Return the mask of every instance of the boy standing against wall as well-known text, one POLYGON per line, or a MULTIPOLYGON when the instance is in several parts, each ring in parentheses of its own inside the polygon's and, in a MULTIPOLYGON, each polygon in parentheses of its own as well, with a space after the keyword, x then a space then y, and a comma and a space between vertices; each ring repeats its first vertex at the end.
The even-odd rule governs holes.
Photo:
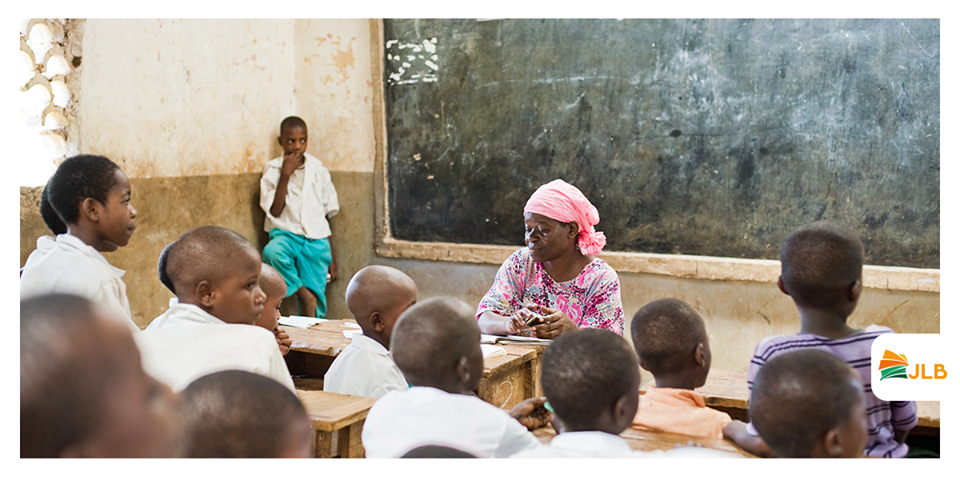
POLYGON ((267 162, 261 181, 260 207, 266 212, 264 227, 270 239, 263 252, 263 261, 279 271, 287 285, 286 298, 295 294, 299 300, 301 315, 322 318, 326 315, 325 289, 327 282, 337 280, 337 270, 333 255, 330 226, 327 220, 339 212, 338 198, 328 171, 316 157, 306 153, 308 140, 306 124, 301 118, 290 116, 281 122, 279 140, 284 155, 267 162))

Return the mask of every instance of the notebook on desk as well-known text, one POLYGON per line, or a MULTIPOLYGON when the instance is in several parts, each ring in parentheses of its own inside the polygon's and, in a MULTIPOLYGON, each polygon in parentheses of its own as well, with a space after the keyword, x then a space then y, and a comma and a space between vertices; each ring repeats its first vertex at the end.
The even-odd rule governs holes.
POLYGON ((498 345, 548 345, 553 341, 548 339, 541 339, 533 337, 527 337, 511 335, 504 336, 481 334, 481 344, 498 345))

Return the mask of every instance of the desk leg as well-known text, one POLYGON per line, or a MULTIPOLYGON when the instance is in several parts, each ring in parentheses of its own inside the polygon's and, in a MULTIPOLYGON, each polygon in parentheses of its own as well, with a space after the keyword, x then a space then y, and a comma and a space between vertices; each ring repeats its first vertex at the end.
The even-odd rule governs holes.
POLYGON ((365 451, 361 439, 361 435, 364 423, 364 419, 339 430, 338 446, 339 456, 342 458, 365 458, 365 451))
POLYGON ((333 458, 332 441, 333 432, 315 431, 315 458, 333 458))

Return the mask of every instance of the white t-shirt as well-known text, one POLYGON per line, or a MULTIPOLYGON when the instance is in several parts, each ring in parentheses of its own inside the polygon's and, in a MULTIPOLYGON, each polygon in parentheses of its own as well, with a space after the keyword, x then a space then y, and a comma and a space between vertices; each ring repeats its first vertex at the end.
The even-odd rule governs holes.
POLYGON ((506 457, 523 450, 537 447, 541 442, 521 424, 505 412, 473 396, 447 393, 431 387, 412 387, 405 391, 392 391, 376 402, 369 412, 363 427, 362 440, 368 458, 399 458, 414 448, 426 445, 435 445, 451 447, 482 458, 495 457, 506 457))
POLYGON ((408 385, 402 373, 390 356, 388 350, 375 340, 361 334, 353 334, 351 343, 336 358, 324 376, 324 391, 342 394, 379 398, 394 390, 408 390, 408 385))
POLYGON ((511 458, 665 458, 742 458, 741 456, 717 450, 695 447, 680 447, 665 452, 661 450, 646 451, 632 450, 628 443, 622 437, 599 431, 563 432, 552 439, 549 445, 541 445, 533 449, 523 451, 511 456, 511 458))
POLYGON ((292 174, 288 184, 285 207, 278 218, 271 215, 270 209, 273 204, 283 161, 282 156, 267 162, 260 184, 260 205, 266 214, 264 229, 268 233, 273 227, 313 239, 321 239, 330 236, 331 232, 327 218, 334 216, 339 210, 338 198, 329 172, 317 158, 309 154, 304 154, 305 162, 303 166, 292 174))
POLYGON ((47 236, 40 237, 37 242, 37 249, 31 254, 22 271, 20 279, 20 299, 54 293, 66 293, 85 297, 113 311, 134 332, 140 332, 139 327, 133 322, 125 285, 122 279, 125 271, 111 265, 97 250, 71 234, 60 234, 53 240, 47 236))
POLYGON ((133 335, 142 355, 143 370, 177 391, 181 391, 194 380, 210 373, 234 369, 247 371, 271 377, 295 392, 295 387, 273 333, 256 325, 228 324, 206 312, 196 305, 179 303, 170 307, 158 320, 163 319, 158 327, 148 329, 133 335))

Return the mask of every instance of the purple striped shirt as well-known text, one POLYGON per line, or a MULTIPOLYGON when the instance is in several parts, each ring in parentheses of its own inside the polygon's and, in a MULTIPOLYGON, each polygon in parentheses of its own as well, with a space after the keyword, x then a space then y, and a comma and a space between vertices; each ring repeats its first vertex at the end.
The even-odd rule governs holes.
POLYGON ((899 443, 894 439, 894 430, 911 430, 918 422, 916 403, 912 401, 900 401, 889 402, 878 399, 872 392, 871 381, 871 347, 875 338, 884 333, 895 333, 890 328, 873 325, 866 328, 862 333, 845 338, 833 339, 804 333, 771 337, 765 338, 758 343, 748 369, 747 380, 751 390, 756 376, 762 366, 773 357, 798 349, 813 348, 829 352, 846 361, 861 375, 864 386, 869 439, 864 454, 873 457, 887 457, 902 458, 906 456, 908 449, 907 445, 899 443))

